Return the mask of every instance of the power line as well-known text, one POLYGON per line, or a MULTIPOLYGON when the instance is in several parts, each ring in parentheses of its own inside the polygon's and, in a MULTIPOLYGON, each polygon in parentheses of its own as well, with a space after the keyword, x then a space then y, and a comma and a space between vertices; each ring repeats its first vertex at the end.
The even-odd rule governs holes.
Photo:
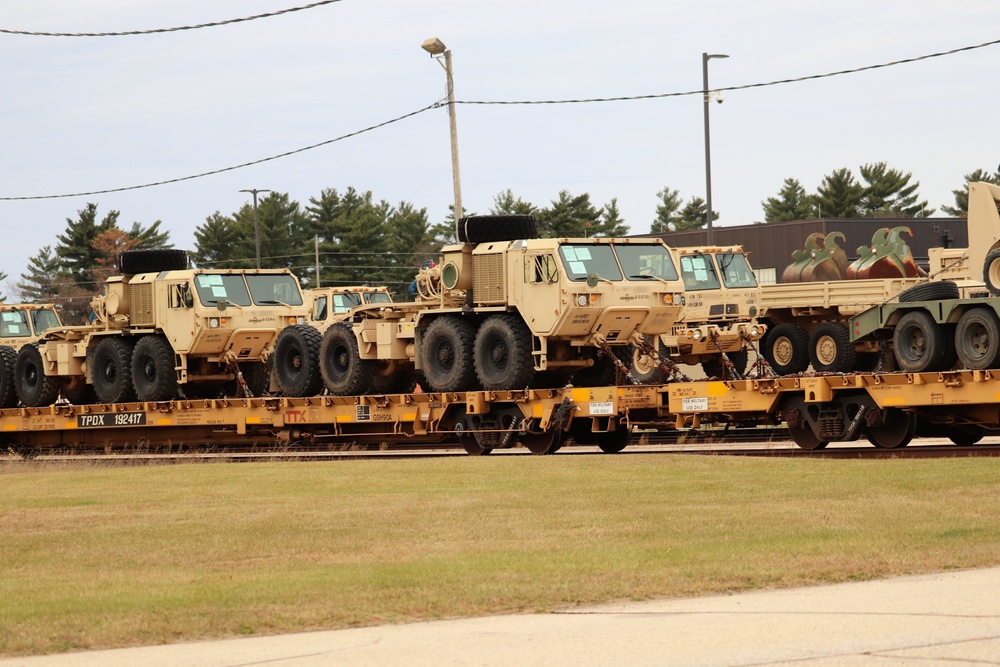
POLYGON ((310 4, 251 16, 231 19, 203 24, 153 29, 118 32, 75 33, 42 32, 6 29, 0 28, 0 33, 28 36, 59 37, 112 37, 146 35, 182 31, 221 26, 264 18, 272 17, 288 13, 300 11, 334 3, 342 0, 320 0, 310 4))
POLYGON ((286 157, 324 146, 366 133, 392 124, 441 106, 439 101, 429 106, 377 124, 315 144, 268 157, 232 166, 192 175, 144 184, 84 192, 61 194, 9 197, 0 197, 0 201, 15 201, 52 199, 94 195, 128 191, 165 185, 210 176, 251 166, 286 157))
MULTIPOLYGON (((1000 44, 1000 39, 993 41, 889 62, 832 72, 751 84, 714 88, 713 91, 733 91, 787 84, 862 72, 916 62, 978 49, 1000 44)), ((630 96, 550 100, 492 101, 472 100, 456 100, 455 104, 480 105, 547 105, 629 101, 700 95, 705 94, 703 89, 688 91, 630 96)))

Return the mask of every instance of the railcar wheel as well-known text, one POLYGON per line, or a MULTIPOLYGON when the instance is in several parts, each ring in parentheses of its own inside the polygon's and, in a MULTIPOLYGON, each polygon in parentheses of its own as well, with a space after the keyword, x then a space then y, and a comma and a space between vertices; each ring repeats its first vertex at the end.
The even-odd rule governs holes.
POLYGON ((471 323, 459 317, 447 315, 435 319, 428 327, 422 339, 423 371, 429 386, 436 392, 451 392, 473 390, 476 386, 476 375, 474 365, 474 350, 475 328, 471 323))
POLYGON ((44 363, 37 344, 29 344, 23 346, 17 354, 14 370, 17 397, 24 406, 31 407, 40 407, 52 404, 58 396, 59 388, 59 381, 57 377, 44 375, 44 363))
POLYGON ((317 329, 306 323, 283 328, 276 341, 272 362, 275 370, 275 378, 282 394, 293 397, 315 396, 321 391, 324 380, 320 369, 321 345, 323 340, 317 329))
POLYGON ((335 395, 355 395, 367 393, 370 389, 375 367, 375 361, 361 359, 357 338, 348 324, 338 323, 328 328, 323 337, 320 352, 320 363, 323 380, 328 391, 335 395))
POLYGON ((884 422, 877 426, 869 426, 866 430, 866 437, 868 441, 877 447, 885 449, 894 449, 904 447, 911 441, 916 431, 917 418, 914 414, 895 409, 889 409, 884 422))
POLYGON ((15 376, 15 368, 17 355, 11 347, 3 346, 0 349, 0 408, 4 408, 15 407, 17 403, 17 398, 15 376))
POLYGON ((966 369, 979 370, 996 368, 1000 358, 1000 320, 992 309, 982 308, 973 308, 962 315, 957 326, 955 336, 955 347, 958 357, 966 369))
POLYGON ((146 335, 139 339, 134 346, 130 367, 136 397, 140 401, 166 401, 177 397, 178 389, 173 350, 165 337, 158 335, 146 335))
POLYGON ((475 371, 483 388, 487 390, 497 390, 522 389, 530 386, 535 374, 532 352, 532 336, 530 330, 518 316, 510 314, 501 314, 488 317, 481 325, 476 334, 474 345, 474 363, 475 371))
POLYGON ((913 373, 938 371, 942 370, 948 355, 948 339, 947 332, 935 322, 932 316, 924 311, 911 311, 902 316, 894 330, 893 339, 894 354, 901 371, 913 373))
POLYGON ((131 374, 132 370, 133 341, 114 335, 104 337, 93 350, 91 361, 93 365, 93 387, 98 400, 103 403, 117 403, 135 400, 136 396, 131 374))
POLYGON ((789 427, 789 432, 794 443, 803 450, 820 450, 826 448, 829 443, 818 438, 809 427, 803 427, 793 428, 789 427))
POLYGON ((538 455, 545 455, 554 453, 561 447, 563 436, 563 431, 558 428, 551 428, 550 430, 542 433, 526 433, 517 437, 521 444, 533 454, 538 455))
POLYGON ((595 434, 596 442, 598 446, 604 453, 613 454, 618 453, 625 449, 630 439, 630 431, 628 427, 621 425, 614 430, 604 433, 595 434))
POLYGON ((837 322, 827 322, 816 327, 810 337, 809 354, 813 369, 819 372, 831 372, 846 373, 854 370, 856 359, 856 354, 854 346, 850 339, 850 333, 846 326, 837 322))
POLYGON ((968 425, 959 427, 949 428, 948 438, 956 445, 961 446, 971 446, 981 441, 985 434, 985 429, 977 425, 968 425))
POLYGON ((809 336, 802 328, 797 325, 789 323, 783 323, 778 325, 767 334, 764 350, 764 355, 774 371, 777 375, 787 375, 805 371, 809 364, 809 336))

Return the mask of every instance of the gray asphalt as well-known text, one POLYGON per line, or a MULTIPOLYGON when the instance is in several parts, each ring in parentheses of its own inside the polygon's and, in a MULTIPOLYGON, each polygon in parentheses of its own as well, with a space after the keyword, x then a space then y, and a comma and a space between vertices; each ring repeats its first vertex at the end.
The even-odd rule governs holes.
POLYGON ((241 667, 255 665, 290 667, 401 665, 414 666, 469 665, 497 666, 568 665, 579 667, 606 665, 756 666, 777 665, 835 667, 1000 665, 1000 567, 863 582, 686 599, 616 604, 551 613, 501 616, 102 651, 0 660, 0 667, 177 667, 241 667))

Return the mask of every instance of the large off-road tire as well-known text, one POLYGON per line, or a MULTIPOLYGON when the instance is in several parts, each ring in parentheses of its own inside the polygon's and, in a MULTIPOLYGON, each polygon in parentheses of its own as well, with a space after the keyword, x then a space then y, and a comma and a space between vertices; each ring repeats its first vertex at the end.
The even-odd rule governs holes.
MULTIPOLYGON (((239 362, 239 367, 247 387, 255 398, 261 396, 267 392, 269 387, 269 371, 267 365, 262 362, 239 362)), ((314 393, 319 393, 319 389, 314 393)))
POLYGON ((965 368, 975 370, 996 369, 1000 360, 1000 320, 992 308, 973 308, 963 314, 957 325, 955 335, 955 346, 958 357, 965 368))
MULTIPOLYGON (((741 379, 746 368, 749 358, 749 351, 746 347, 738 351, 727 352, 726 355, 741 379)), ((706 376, 710 378, 715 377, 722 379, 737 379, 735 378, 723 377, 723 365, 721 357, 702 362, 702 368, 706 376)))
POLYGON ((417 374, 412 370, 412 365, 393 360, 380 360, 375 362, 373 378, 369 392, 376 395, 413 393, 418 383, 417 374))
POLYGON ((991 295, 1000 295, 1000 247, 990 251, 985 258, 983 269, 983 278, 986 286, 991 295))
POLYGON ((606 354, 600 354, 598 349, 593 349, 593 357, 594 365, 580 370, 574 373, 571 378, 571 382, 574 386, 585 387, 594 387, 613 386, 618 384, 620 379, 618 366, 615 361, 616 358, 624 364, 629 364, 632 346, 613 348, 614 357, 606 354))
POLYGON ((293 397, 315 396, 320 393, 323 386, 323 378, 320 368, 320 351, 323 338, 319 331, 310 325, 298 324, 282 329, 276 341, 272 362, 278 387, 283 395, 293 397))
POLYGON ((321 343, 320 358, 321 373, 325 387, 332 395, 357 395, 367 393, 370 389, 375 368, 375 361, 361 359, 357 338, 348 323, 337 323, 328 328, 324 335, 321 343))
POLYGON ((809 336, 800 326, 789 323, 781 323, 767 333, 764 343, 764 356, 771 366, 776 375, 786 375, 804 372, 809 364, 809 336))
POLYGON ((40 407, 50 405, 55 401, 58 396, 60 383, 57 377, 45 375, 42 357, 37 344, 29 344, 23 346, 18 353, 14 371, 17 397, 25 407, 40 407))
POLYGON ((532 334, 520 317, 514 314, 499 314, 488 317, 480 326, 476 335, 474 346, 474 367, 482 387, 487 390, 523 389, 528 387, 534 378, 535 372, 532 354, 532 334))
POLYGON ((103 338, 96 346, 90 356, 89 362, 92 367, 93 385, 97 399, 102 403, 117 403, 135 400, 135 392, 131 374, 132 370, 131 365, 134 341, 113 335, 103 338))
POLYGON ((850 332, 846 326, 837 322, 827 322, 817 326, 810 337, 809 350, 810 361, 815 371, 820 372, 848 373, 853 371, 857 357, 855 347, 850 338, 850 332))
MULTIPOLYGON (((643 385, 661 385, 666 377, 666 372, 663 368, 662 362, 667 356, 666 348, 660 340, 659 336, 655 336, 657 351, 659 360, 632 345, 629 346, 627 356, 627 364, 630 374, 637 383, 643 385)), ((646 336, 647 341, 651 346, 650 336, 646 336)))
POLYGON ((421 349, 423 372, 428 384, 433 391, 442 392, 466 391, 476 389, 477 383, 474 361, 475 326, 470 322, 458 316, 445 315, 437 318, 428 326, 422 338, 421 349))
POLYGON ((6 408, 15 407, 17 403, 16 385, 15 378, 15 368, 17 355, 12 347, 4 346, 0 346, 0 408, 6 408))
POLYGON ((461 218, 457 230, 458 242, 476 244, 480 243, 538 238, 537 224, 533 215, 484 215, 461 218))
POLYGON ((960 297, 960 292, 956 283, 951 281, 934 281, 917 285, 906 290, 901 293, 897 299, 901 302, 931 301, 935 300, 956 299, 960 297))
POLYGON ((898 367, 901 371, 910 373, 939 371, 944 369, 948 356, 949 338, 945 329, 937 324, 929 313, 919 310, 905 313, 896 325, 893 335, 893 348, 898 367))
POLYGON ((126 251, 121 254, 119 260, 119 267, 123 274, 129 275, 186 269, 188 265, 188 258, 185 250, 162 248, 160 249, 136 250, 126 251))
POLYGON ((132 351, 131 368, 132 380, 137 400, 147 402, 174 400, 178 394, 178 384, 173 351, 167 339, 161 335, 145 335, 137 341, 132 351))

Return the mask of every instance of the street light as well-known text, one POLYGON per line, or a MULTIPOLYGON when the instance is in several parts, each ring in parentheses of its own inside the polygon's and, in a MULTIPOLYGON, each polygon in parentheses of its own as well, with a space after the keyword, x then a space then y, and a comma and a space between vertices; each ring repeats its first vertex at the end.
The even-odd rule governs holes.
POLYGON ((259 271, 261 267, 260 235, 258 217, 258 202, 257 197, 258 193, 269 193, 272 191, 265 189, 245 189, 239 191, 241 192, 252 193, 253 198, 255 234, 256 250, 256 267, 259 271))
POLYGON ((422 43, 422 48, 430 54, 432 58, 441 63, 446 73, 450 128, 451 149, 454 195, 454 214, 456 230, 456 242, 458 237, 459 221, 462 215, 461 189, 458 147, 457 140, 457 130, 451 50, 450 51, 439 38, 429 38, 422 43), (437 56, 443 55, 443 63, 437 56))
MULTIPOLYGON (((726 58, 730 56, 723 54, 714 54, 702 53, 703 82, 704 124, 706 182, 706 204, 707 236, 706 241, 710 246, 713 242, 712 201, 711 178, 710 137, 709 122, 709 107, 710 97, 708 79, 708 60, 715 58, 726 58)), ((720 104, 723 98, 718 97, 720 104)))

